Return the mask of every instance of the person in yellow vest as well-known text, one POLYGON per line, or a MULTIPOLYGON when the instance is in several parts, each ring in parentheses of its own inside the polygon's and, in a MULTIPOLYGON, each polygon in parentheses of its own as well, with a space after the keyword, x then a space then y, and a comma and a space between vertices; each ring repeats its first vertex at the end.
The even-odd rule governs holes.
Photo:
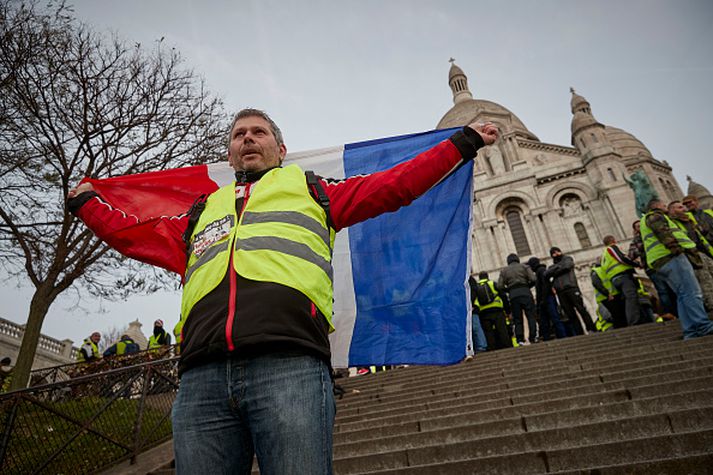
POLYGON ((679 319, 683 332, 683 338, 688 339, 713 334, 713 321, 709 320, 703 305, 702 291, 695 275, 692 262, 700 266, 700 258, 695 244, 682 229, 673 222, 666 213, 666 206, 660 199, 654 199, 649 202, 648 211, 641 219, 640 227, 645 249, 647 265, 654 269, 675 292, 679 319))
POLYGON ((164 326, 163 320, 157 319, 154 324, 153 332, 149 339, 147 349, 155 349, 159 348, 163 346, 167 346, 171 345, 171 335, 165 331, 164 326))
POLYGON ((0 362, 0 392, 6 392, 9 390, 12 380, 14 367, 11 366, 12 362, 11 357, 4 357, 0 362))
POLYGON ((333 254, 336 231, 410 204, 476 156, 477 150, 496 141, 499 132, 493 124, 471 123, 437 145, 387 170, 341 179, 322 178, 295 165, 281 166, 287 151, 280 129, 264 111, 246 108, 236 115, 229 131, 228 160, 235 172, 235 180, 195 203, 186 214, 156 217, 140 238, 129 238, 115 231, 137 226, 136 218, 115 207, 86 180, 69 192, 68 208, 98 236, 121 253, 179 273, 183 280, 181 315, 183 323, 179 372, 182 381, 173 408, 173 439, 177 474, 194 473, 216 466, 226 473, 248 473, 256 455, 261 473, 332 473, 333 433, 335 409, 330 370, 331 351, 328 336, 333 329, 333 254))
POLYGON ((490 280, 487 272, 480 272, 474 290, 473 303, 479 317, 483 331, 485 334, 488 349, 495 350, 514 346, 509 334, 506 319, 506 313, 509 313, 509 302, 505 293, 497 285, 494 281, 490 280))
POLYGON ((176 354, 180 354, 180 350, 182 341, 182 337, 183 319, 178 318, 180 319, 179 320, 173 329, 173 333, 176 341, 175 352, 176 354))
POLYGON ((608 235, 603 238, 603 243, 606 247, 603 252, 601 258, 601 267, 607 279, 623 298, 627 325, 631 326, 639 323, 640 314, 639 299, 637 292, 638 286, 634 276, 637 263, 632 260, 619 249, 616 238, 612 235, 608 235))
POLYGON ((112 356, 116 355, 117 356, 136 353, 140 351, 139 345, 132 340, 127 334, 123 334, 118 341, 106 349, 103 354, 104 357, 112 356))
POLYGON ((703 236, 708 242, 713 243, 713 210, 709 209, 702 209, 697 197, 693 195, 687 195, 681 200, 683 205, 687 208, 687 210, 697 222, 699 229, 703 236))
POLYGON ((597 330, 603 332, 613 327, 617 328, 626 326, 625 314, 620 309, 618 304, 620 300, 617 296, 619 293, 610 282, 601 266, 601 261, 598 257, 591 271, 590 276, 595 293, 595 298, 597 305, 597 319, 595 323, 597 330))
POLYGON ((652 304, 651 295, 647 289, 642 278, 636 275, 637 287, 637 293, 639 297, 639 301, 641 313, 640 323, 651 323, 655 321, 659 322, 659 323, 663 321, 663 317, 655 318, 652 304))
POLYGON ((708 240, 704 236, 693 214, 687 211, 686 207, 679 201, 673 201, 668 204, 668 213, 671 218, 687 235, 696 245, 700 259, 700 266, 694 266, 694 271, 702 290, 704 305, 709 317, 713 316, 713 248, 708 240))
POLYGON ((99 351, 98 344, 101 340, 101 333, 94 331, 89 337, 84 340, 82 345, 77 352, 77 362, 89 362, 97 360, 101 358, 101 355, 99 351))

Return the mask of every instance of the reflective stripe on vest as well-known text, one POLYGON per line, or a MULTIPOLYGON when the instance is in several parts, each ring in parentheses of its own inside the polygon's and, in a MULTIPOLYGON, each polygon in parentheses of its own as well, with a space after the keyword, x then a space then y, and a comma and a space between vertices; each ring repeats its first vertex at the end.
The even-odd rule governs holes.
POLYGON ((185 277, 181 313, 184 320, 195 304, 218 285, 225 275, 232 250, 234 271, 243 277, 252 280, 281 284, 299 291, 309 298, 326 318, 332 330, 333 274, 331 262, 335 231, 327 226, 326 212, 313 198, 307 186, 304 172, 296 165, 270 170, 257 182, 251 185, 250 192, 239 220, 235 208, 235 182, 211 194, 193 232, 185 277))
POLYGON ((480 306, 477 301, 477 291, 476 294, 475 301, 478 306, 478 309, 481 311, 493 308, 503 308, 503 303, 498 291, 495 288, 493 280, 484 279, 480 279, 478 283, 480 285, 487 283, 492 292, 495 297, 492 303, 480 306))
MULTIPOLYGON (((92 356, 95 358, 99 358, 100 356, 99 350, 97 345, 93 341, 89 339, 84 339, 82 347, 85 345, 90 345, 92 352, 92 356)), ((81 362, 86 361, 84 354, 80 347, 77 354, 77 361, 81 362)))
POLYGON ((609 280, 613 279, 616 276, 633 268, 634 267, 620 262, 610 254, 608 246, 604 251, 601 260, 601 267, 604 272, 609 280))
MULTIPOLYGON (((645 250, 647 263, 648 267, 653 269, 652 264, 662 258, 671 254, 671 251, 662 243, 658 239, 648 225, 647 220, 654 212, 648 212, 642 218, 640 222, 640 230, 645 250)), ((688 238, 687 234, 666 215, 662 213, 671 231, 681 247, 685 249, 692 249, 696 247, 695 243, 688 238)))

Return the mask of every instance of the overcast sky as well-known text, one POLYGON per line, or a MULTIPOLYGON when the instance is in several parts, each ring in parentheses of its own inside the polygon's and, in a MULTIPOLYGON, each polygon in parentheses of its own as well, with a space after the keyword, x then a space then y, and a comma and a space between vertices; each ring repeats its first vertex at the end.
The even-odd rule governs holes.
MULTIPOLYGON (((464 70, 474 97, 497 102, 515 113, 541 141, 570 146, 570 85, 590 102, 594 116, 602 123, 624 129, 639 138, 658 160, 667 160, 685 193, 687 187, 686 174, 713 190, 713 160, 709 138, 713 130, 713 4, 709 0, 523 1, 294 1, 87 0, 74 2, 76 17, 101 31, 113 31, 128 41, 148 44, 163 37, 165 44, 181 51, 187 64, 205 77, 209 89, 223 98, 229 112, 252 106, 268 111, 283 130, 288 151, 297 151, 432 129, 453 104, 447 81, 450 56, 464 70)), ((92 331, 121 327, 137 317, 149 334, 154 319, 161 316, 171 328, 178 318, 180 297, 177 293, 138 298, 119 304, 107 304, 108 312, 101 314, 76 309, 74 300, 62 298, 51 308, 42 330, 46 334, 79 342, 92 331)), ((19 291, 10 283, 0 289, 4 317, 22 323, 26 320, 30 291, 19 291)), ((82 302, 91 310, 99 304, 82 302)))

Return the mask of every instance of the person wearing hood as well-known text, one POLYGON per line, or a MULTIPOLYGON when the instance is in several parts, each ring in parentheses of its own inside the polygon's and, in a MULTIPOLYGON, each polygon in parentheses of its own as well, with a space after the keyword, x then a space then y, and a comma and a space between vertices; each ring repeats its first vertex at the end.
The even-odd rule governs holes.
POLYGON ((4 357, 0 362, 0 392, 6 392, 9 390, 10 384, 12 380, 13 372, 14 367, 11 366, 12 362, 11 357, 4 357))
POLYGON ((542 339, 546 341, 551 338, 551 328, 553 328, 557 338, 564 338, 574 334, 567 331, 567 326, 561 321, 556 299, 550 281, 544 277, 546 266, 536 257, 531 257, 526 263, 536 275, 536 306, 539 317, 540 329, 540 335, 542 339))
POLYGON ((553 246, 550 250, 550 255, 553 259, 553 264, 549 266, 545 272, 545 278, 551 279, 554 288, 565 316, 573 326, 576 334, 585 334, 577 312, 583 321, 586 328, 589 332, 596 332, 596 327, 590 314, 584 305, 582 296, 574 270, 574 259, 570 256, 564 255, 559 247, 553 246))
POLYGON ((510 302, 513 320, 515 325, 515 334, 519 346, 537 342, 537 332, 536 309, 535 304, 530 290, 536 283, 536 277, 533 271, 528 267, 521 263, 519 257, 514 253, 507 256, 507 260, 508 266, 501 271, 498 282, 498 286, 507 292, 510 302), (528 336, 527 340, 525 339, 523 322, 523 312, 525 313, 528 323, 528 336))
POLYGON ((148 349, 160 348, 162 346, 167 346, 171 345, 171 335, 165 331, 163 322, 161 319, 157 319, 154 323, 153 333, 150 337, 148 343, 148 349))

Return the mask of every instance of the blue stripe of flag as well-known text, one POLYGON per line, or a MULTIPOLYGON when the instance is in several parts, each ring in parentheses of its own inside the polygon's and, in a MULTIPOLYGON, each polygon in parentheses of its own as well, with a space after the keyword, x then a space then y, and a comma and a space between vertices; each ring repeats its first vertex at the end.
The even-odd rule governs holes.
MULTIPOLYGON (((461 360, 465 354, 466 340, 467 298, 464 285, 468 272, 468 243, 469 221, 472 199, 472 161, 410 205, 394 213, 388 213, 351 227, 349 234, 357 313, 348 362, 353 366, 379 364, 451 364, 461 360)), ((371 173, 387 169, 432 147, 452 135, 456 128, 345 145, 344 166, 346 176, 371 173)))

